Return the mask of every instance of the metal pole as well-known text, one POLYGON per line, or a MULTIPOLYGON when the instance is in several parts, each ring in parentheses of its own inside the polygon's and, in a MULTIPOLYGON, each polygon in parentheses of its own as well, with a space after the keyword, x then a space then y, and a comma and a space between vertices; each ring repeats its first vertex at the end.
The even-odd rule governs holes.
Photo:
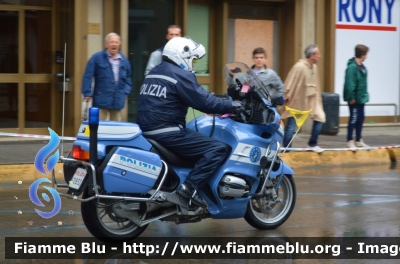
POLYGON ((92 168, 92 177, 89 177, 89 181, 88 183, 89 189, 90 191, 90 186, 93 186, 93 189, 96 194, 98 193, 97 190, 96 176, 95 174, 97 171, 97 145, 98 137, 99 115, 99 108, 93 107, 92 106, 89 110, 89 144, 89 163, 91 164, 92 168))
POLYGON ((63 157, 63 146, 64 130, 64 126, 65 108, 65 94, 66 76, 66 43, 65 41, 64 50, 64 64, 63 81, 63 99, 62 116, 62 130, 61 147, 61 157, 63 157))
POLYGON ((89 110, 89 128, 90 132, 89 141, 90 145, 89 146, 90 159, 89 161, 96 169, 97 159, 97 146, 98 136, 99 116, 99 108, 93 107, 92 106, 89 110))
POLYGON ((280 157, 281 159, 283 155, 287 150, 297 134, 299 132, 300 128, 298 128, 296 132, 292 137, 292 138, 288 144, 287 148, 286 146, 280 157))

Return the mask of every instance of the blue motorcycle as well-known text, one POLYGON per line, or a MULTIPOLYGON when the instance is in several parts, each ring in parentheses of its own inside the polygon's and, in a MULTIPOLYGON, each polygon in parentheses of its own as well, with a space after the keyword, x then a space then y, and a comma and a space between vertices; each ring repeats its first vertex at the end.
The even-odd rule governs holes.
MULTIPOLYGON (((68 156, 61 158, 64 165, 64 177, 67 184, 57 184, 53 173, 53 181, 56 187, 69 189, 67 194, 60 193, 61 196, 80 201, 82 217, 87 228, 93 236, 105 241, 129 241, 139 236, 151 222, 158 220, 165 221, 173 221, 177 224, 198 222, 205 218, 224 219, 243 218, 253 227, 263 230, 276 228, 284 223, 292 213, 296 199, 296 189, 293 177, 294 171, 278 157, 283 131, 280 125, 281 120, 275 106, 284 104, 282 97, 271 99, 270 91, 264 86, 247 65, 235 62, 227 64, 224 68, 224 77, 228 85, 228 93, 227 100, 237 100, 241 102, 245 110, 233 114, 221 115, 207 115, 194 119, 186 125, 188 129, 196 130, 228 145, 231 150, 230 155, 199 193, 208 204, 208 210, 191 204, 189 200, 179 196, 176 192, 194 166, 193 162, 165 148, 156 141, 145 138, 137 124, 124 122, 98 121, 98 116, 93 115, 81 124, 77 137, 68 156)), ((99 109, 92 108, 93 112, 99 109)))

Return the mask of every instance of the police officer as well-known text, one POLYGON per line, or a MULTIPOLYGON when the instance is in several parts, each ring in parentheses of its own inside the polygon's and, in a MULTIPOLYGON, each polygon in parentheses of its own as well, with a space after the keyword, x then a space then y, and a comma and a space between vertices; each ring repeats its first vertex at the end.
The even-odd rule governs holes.
POLYGON ((242 105, 238 102, 217 98, 202 88, 198 83, 193 72, 193 62, 203 57, 206 53, 204 46, 187 37, 175 37, 166 44, 163 51, 163 62, 152 69, 146 77, 141 88, 138 103, 138 114, 137 123, 141 127, 144 136, 153 139, 171 151, 196 162, 195 166, 177 192, 181 196, 191 200, 193 204, 203 208, 208 208, 206 201, 201 198, 197 191, 202 188, 229 154, 226 145, 198 132, 186 129, 186 117, 188 106, 206 113, 217 113, 222 114, 234 112, 243 109, 242 105))

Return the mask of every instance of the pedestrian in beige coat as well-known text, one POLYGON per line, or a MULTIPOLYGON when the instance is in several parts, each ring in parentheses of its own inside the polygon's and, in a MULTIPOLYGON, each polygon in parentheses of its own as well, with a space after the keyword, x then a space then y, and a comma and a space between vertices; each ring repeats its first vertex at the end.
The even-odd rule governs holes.
MULTIPOLYGON (((323 109, 317 65, 316 64, 320 58, 321 54, 317 45, 309 45, 305 50, 305 58, 298 61, 291 69, 284 83, 286 89, 284 97, 285 99, 285 104, 291 108, 304 111, 312 109, 310 116, 313 120, 313 125, 310 139, 308 143, 309 147, 314 151, 319 153, 324 151, 317 144, 319 134, 320 134, 323 124, 326 120, 325 113, 323 109)), ((284 119, 288 118, 283 141, 283 147, 292 146, 290 142, 292 138, 296 128, 295 120, 287 110, 283 112, 281 118, 284 119)))

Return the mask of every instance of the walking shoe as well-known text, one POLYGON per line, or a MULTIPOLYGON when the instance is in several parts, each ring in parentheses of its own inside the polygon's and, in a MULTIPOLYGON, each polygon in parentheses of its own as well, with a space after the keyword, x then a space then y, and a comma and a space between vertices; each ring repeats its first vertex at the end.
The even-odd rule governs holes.
POLYGON ((364 143, 362 139, 359 140, 361 141, 358 141, 354 144, 358 147, 362 147, 367 148, 371 146, 368 146, 368 145, 364 143))
POLYGON ((189 206, 192 202, 195 205, 203 208, 206 209, 208 208, 208 205, 206 201, 202 198, 201 198, 196 190, 191 190, 191 188, 187 186, 189 186, 190 185, 182 184, 180 188, 176 191, 177 194, 187 199, 190 199, 189 206))
POLYGON ((324 152, 324 149, 320 148, 319 146, 315 146, 313 147, 309 146, 309 148, 313 151, 317 153, 321 153, 324 152))
POLYGON ((351 140, 347 142, 347 148, 356 148, 356 146, 354 142, 354 140, 351 140))

